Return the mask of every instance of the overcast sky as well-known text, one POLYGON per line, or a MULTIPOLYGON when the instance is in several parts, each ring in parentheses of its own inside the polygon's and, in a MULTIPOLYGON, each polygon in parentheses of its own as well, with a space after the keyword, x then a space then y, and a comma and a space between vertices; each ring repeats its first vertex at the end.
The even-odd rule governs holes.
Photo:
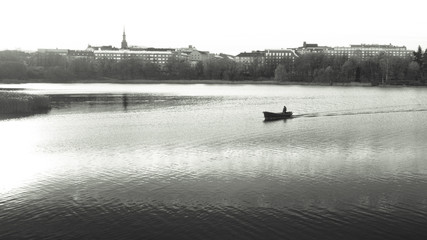
POLYGON ((2 0, 0 18, 1 33, 0 50, 9 49, 35 50, 42 48, 86 49, 87 45, 111 45, 120 47, 123 29, 125 25, 128 44, 149 47, 167 47, 176 48, 194 45, 199 49, 217 53, 237 54, 244 51, 261 50, 275 48, 288 48, 301 46, 303 41, 329 46, 347 46, 351 44, 370 43, 401 45, 413 50, 420 45, 425 49, 427 45, 427 20, 426 13, 427 1, 423 0, 388 1, 366 0, 353 1, 337 0, 255 0, 238 1, 234 0, 110 0, 2 0))

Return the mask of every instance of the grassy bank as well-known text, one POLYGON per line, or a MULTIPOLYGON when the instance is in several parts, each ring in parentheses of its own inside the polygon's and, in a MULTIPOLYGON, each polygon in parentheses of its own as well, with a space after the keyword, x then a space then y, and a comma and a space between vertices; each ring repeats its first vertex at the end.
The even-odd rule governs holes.
POLYGON ((49 97, 40 95, 34 95, 17 92, 5 91, 0 91, 0 114, 12 115, 16 114, 17 115, 28 115, 37 113, 41 113, 49 111, 51 109, 49 97))

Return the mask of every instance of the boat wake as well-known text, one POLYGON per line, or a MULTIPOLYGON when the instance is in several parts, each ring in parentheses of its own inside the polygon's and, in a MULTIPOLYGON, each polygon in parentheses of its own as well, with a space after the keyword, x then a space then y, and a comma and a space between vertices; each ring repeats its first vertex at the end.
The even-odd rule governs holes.
POLYGON ((386 110, 382 110, 366 111, 362 111, 342 112, 325 112, 315 113, 295 114, 294 113, 293 118, 303 118, 324 117, 334 117, 341 116, 362 115, 382 114, 395 113, 401 113, 422 112, 427 112, 427 108, 422 108, 424 109, 406 109, 386 110))

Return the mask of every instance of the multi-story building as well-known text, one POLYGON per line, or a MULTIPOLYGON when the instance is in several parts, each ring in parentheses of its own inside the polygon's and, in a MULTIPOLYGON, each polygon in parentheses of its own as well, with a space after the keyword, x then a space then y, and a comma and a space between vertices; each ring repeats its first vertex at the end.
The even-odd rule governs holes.
POLYGON ((170 58, 174 56, 175 49, 167 48, 155 48, 133 47, 129 47, 126 39, 126 35, 124 30, 123 32, 123 38, 121 44, 121 49, 116 48, 111 46, 89 46, 87 50, 93 53, 96 59, 107 59, 118 60, 116 61, 132 58, 136 58, 141 59, 152 62, 157 64, 162 65, 166 64, 170 58))
POLYGON ((295 49, 298 54, 315 53, 322 53, 327 51, 331 49, 331 47, 322 46, 318 46, 318 44, 308 44, 305 42, 303 42, 303 46, 296 49, 295 49))
POLYGON ((215 58, 215 55, 210 53, 209 51, 202 51, 195 49, 197 48, 189 44, 189 47, 185 48, 180 48, 176 50, 175 55, 177 58, 189 61, 192 66, 195 66, 198 62, 202 62, 215 58))
POLYGON ((308 44, 304 42, 302 47, 299 47, 295 49, 298 54, 315 53, 324 53, 331 56, 339 56, 354 57, 356 56, 362 59, 366 59, 373 56, 376 56, 382 53, 389 56, 396 56, 401 57, 412 56, 413 52, 412 50, 408 50, 403 46, 383 45, 374 44, 370 44, 350 45, 350 47, 336 47, 318 46, 318 44, 308 44))
POLYGON ((95 56, 93 52, 93 51, 76 50, 62 49, 38 49, 37 53, 42 54, 53 55, 57 55, 65 57, 74 58, 94 58, 95 56))
POLYGON ((242 64, 247 65, 249 65, 253 63, 257 63, 264 64, 265 62, 265 51, 253 51, 251 52, 244 52, 239 54, 235 57, 235 61, 242 64))
POLYGON ((175 52, 174 50, 172 57, 176 60, 190 61, 189 60, 189 54, 181 51, 180 50, 176 50, 175 52))
POLYGON ((189 61, 192 65, 196 65, 198 61, 199 62, 209 60, 215 56, 206 51, 200 51, 191 45, 187 48, 176 49, 168 48, 151 48, 132 46, 128 46, 126 39, 126 35, 124 30, 120 49, 110 46, 89 46, 87 50, 93 52, 96 59, 104 59, 121 60, 131 58, 136 58, 162 65, 166 64, 171 58, 189 61))
POLYGON ((118 50, 93 50, 96 59, 105 59, 122 60, 132 58, 136 58, 141 59, 162 65, 166 64, 168 60, 172 57, 174 51, 167 50, 163 51, 159 49, 151 50, 137 50, 123 49, 118 50))
POLYGON ((191 62, 195 62, 206 61, 210 59, 212 57, 208 51, 204 51, 194 50, 190 52, 188 56, 188 60, 191 62))
POLYGON ((382 45, 374 44, 362 44, 360 45, 350 45, 350 47, 336 47, 328 49, 324 52, 328 55, 335 56, 359 57, 362 59, 365 59, 382 54, 389 56, 408 57, 413 55, 413 50, 407 50, 405 46, 382 45))
POLYGON ((295 51, 296 50, 288 49, 269 49, 265 50, 265 61, 266 65, 267 65, 274 68, 281 63, 288 62, 294 62, 295 60, 298 56, 295 51))
POLYGON ((68 57, 73 58, 93 58, 95 57, 94 52, 90 51, 76 50, 68 50, 68 57))

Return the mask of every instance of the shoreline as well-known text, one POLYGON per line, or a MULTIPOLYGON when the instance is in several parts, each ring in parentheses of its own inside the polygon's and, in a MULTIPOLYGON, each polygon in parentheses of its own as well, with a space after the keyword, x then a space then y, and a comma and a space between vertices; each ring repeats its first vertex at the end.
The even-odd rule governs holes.
POLYGON ((36 83, 47 84, 85 84, 83 83, 93 84, 97 83, 101 84, 105 83, 106 84, 196 84, 219 85, 223 84, 226 85, 272 85, 303 86, 330 86, 353 87, 427 87, 424 85, 386 84, 372 85, 372 83, 362 82, 336 82, 332 83, 326 82, 284 82, 272 80, 244 80, 240 81, 220 80, 146 80, 142 79, 130 80, 108 79, 79 80, 67 82, 53 82, 42 79, 31 81, 23 80, 9 79, 7 80, 1 80, 0 84, 29 84, 36 83))

